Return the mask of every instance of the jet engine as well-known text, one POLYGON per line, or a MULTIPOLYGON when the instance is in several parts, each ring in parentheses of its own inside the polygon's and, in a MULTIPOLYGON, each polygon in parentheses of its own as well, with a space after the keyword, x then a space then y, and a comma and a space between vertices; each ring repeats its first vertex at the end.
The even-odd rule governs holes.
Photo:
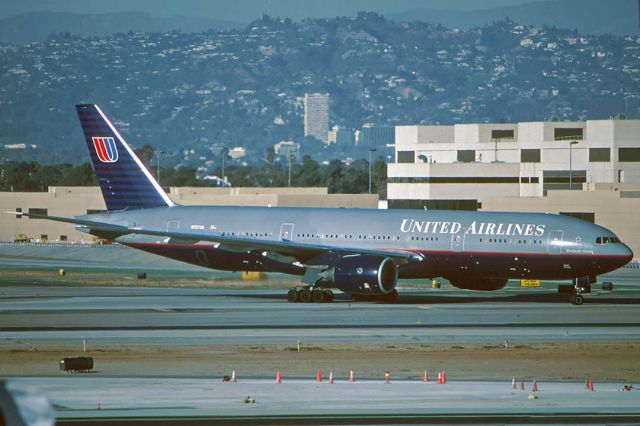
POLYGON ((498 290, 504 288, 508 280, 506 279, 482 278, 475 279, 473 278, 466 277, 464 278, 460 278, 448 279, 451 285, 458 288, 463 289, 482 291, 493 291, 498 290))
POLYGON ((383 257, 367 255, 356 255, 343 257, 335 263, 331 279, 336 287, 342 291, 353 294, 366 295, 382 295, 391 293, 395 288, 398 278, 398 268, 393 259, 383 257))

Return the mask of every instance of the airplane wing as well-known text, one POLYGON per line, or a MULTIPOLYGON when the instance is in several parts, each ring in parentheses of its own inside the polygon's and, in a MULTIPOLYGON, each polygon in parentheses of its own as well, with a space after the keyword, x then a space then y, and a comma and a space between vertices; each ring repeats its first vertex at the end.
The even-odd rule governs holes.
POLYGON ((301 243, 287 240, 270 240, 247 238, 225 235, 221 233, 200 233, 175 231, 137 227, 130 227, 82 219, 17 212, 6 212, 12 214, 25 216, 36 219, 44 219, 84 226, 92 230, 111 233, 114 237, 128 235, 144 235, 166 237, 186 244, 202 241, 217 243, 234 250, 250 251, 255 250, 267 251, 294 258, 303 264, 309 260, 325 253, 360 254, 374 255, 392 258, 399 265, 422 261, 424 256, 415 252, 396 250, 380 250, 301 243))

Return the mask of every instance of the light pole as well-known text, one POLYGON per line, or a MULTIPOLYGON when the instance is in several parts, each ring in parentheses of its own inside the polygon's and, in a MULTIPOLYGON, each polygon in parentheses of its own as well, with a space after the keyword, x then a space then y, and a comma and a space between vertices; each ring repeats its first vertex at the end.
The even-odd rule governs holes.
POLYGON ((295 161, 296 157, 294 153, 290 153, 288 156, 288 187, 291 187, 291 171, 292 161, 295 161))
POLYGON ((225 156, 226 158, 228 152, 228 148, 225 146, 224 145, 221 151, 221 173, 223 181, 226 181, 224 168, 225 166, 225 156))
POLYGON ((575 141, 571 141, 569 145, 570 168, 569 181, 569 189, 572 190, 572 146, 578 144, 578 142, 574 140, 575 141))
POLYGON ((164 151, 159 150, 155 150, 156 157, 157 161, 157 181, 160 186, 160 163, 161 157, 164 153, 164 151))
POLYGON ((368 186, 368 193, 371 194, 372 188, 372 163, 371 165, 372 159, 372 152, 376 152, 376 148, 369 148, 369 167, 368 186))

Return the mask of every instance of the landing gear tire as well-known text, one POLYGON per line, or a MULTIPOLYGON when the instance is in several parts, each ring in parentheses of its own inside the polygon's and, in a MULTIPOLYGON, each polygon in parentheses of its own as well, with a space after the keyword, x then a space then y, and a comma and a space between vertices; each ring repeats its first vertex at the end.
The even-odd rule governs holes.
POLYGON ((298 290, 297 293, 297 300, 302 303, 308 303, 311 299, 311 292, 309 289, 305 288, 304 289, 298 290))
POLYGON ((579 294, 575 294, 577 295, 572 295, 570 299, 571 304, 576 305, 578 306, 583 304, 584 300, 583 296, 579 294))
POLYGON ((334 300, 334 295, 332 291, 328 290, 324 290, 323 292, 324 300, 325 303, 332 303, 334 300))
POLYGON ((314 303, 324 303, 325 301, 325 295, 323 290, 320 290, 316 289, 318 290, 313 290, 311 293, 311 301, 314 303))
POLYGON ((296 289, 294 288, 292 289, 290 289, 288 293, 288 302, 290 303, 294 303, 298 302, 298 293, 296 289))

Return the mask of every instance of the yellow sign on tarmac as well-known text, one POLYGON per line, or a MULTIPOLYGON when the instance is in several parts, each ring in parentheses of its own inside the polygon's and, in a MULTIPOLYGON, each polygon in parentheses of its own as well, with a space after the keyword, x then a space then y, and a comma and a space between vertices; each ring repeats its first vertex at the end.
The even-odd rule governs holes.
POLYGON ((520 282, 520 287, 540 287, 541 283, 540 284, 540 280, 526 279, 521 279, 520 282))

